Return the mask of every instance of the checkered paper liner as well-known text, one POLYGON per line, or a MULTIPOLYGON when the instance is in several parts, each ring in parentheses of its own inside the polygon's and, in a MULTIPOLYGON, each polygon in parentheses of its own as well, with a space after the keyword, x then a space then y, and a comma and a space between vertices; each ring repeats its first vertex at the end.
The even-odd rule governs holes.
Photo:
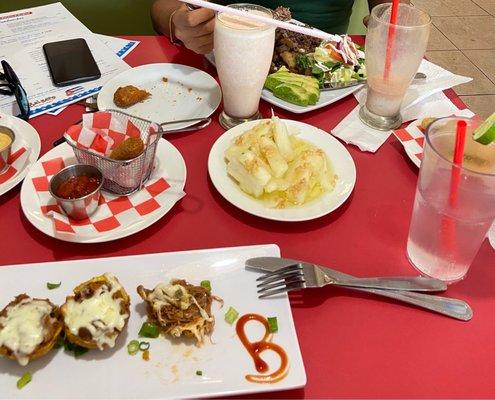
MULTIPOLYGON (((401 143, 409 156, 416 166, 420 167, 423 154, 423 149, 425 138, 425 132, 421 127, 422 118, 412 122, 405 128, 394 130, 393 132, 395 136, 401 143)), ((453 115, 459 117, 472 118, 475 114, 466 108, 465 110, 460 110, 453 115)))
POLYGON ((159 128, 157 124, 150 124, 145 133, 129 119, 120 117, 110 112, 85 113, 82 118, 82 123, 69 127, 64 136, 67 141, 75 147, 85 149, 102 156, 108 157, 112 151, 114 149, 125 140, 132 137, 142 137, 144 143, 153 143, 159 128))
POLYGON ((62 157, 52 159, 41 162, 40 175, 31 179, 39 198, 41 211, 46 216, 52 219, 55 236, 67 235, 76 235, 80 237, 93 237, 117 229, 131 226, 142 217, 150 214, 159 209, 164 201, 172 196, 175 202, 181 199, 186 194, 181 190, 169 190, 172 186, 163 178, 152 179, 139 191, 127 196, 116 196, 102 191, 97 211, 89 218, 82 220, 73 220, 65 215, 49 192, 49 182, 52 176, 68 165, 62 157))
POLYGON ((0 184, 5 183, 13 178, 20 172, 25 168, 28 162, 31 150, 27 148, 25 144, 14 141, 10 156, 7 161, 8 167, 3 173, 0 173, 0 184))

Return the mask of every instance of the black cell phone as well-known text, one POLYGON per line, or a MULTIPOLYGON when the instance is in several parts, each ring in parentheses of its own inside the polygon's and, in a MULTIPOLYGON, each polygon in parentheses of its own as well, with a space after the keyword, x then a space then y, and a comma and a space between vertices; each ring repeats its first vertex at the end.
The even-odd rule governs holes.
POLYGON ((47 43, 43 45, 43 49, 49 68, 52 80, 55 86, 65 86, 97 79, 101 77, 101 73, 85 40, 81 38, 74 39, 56 42, 47 43))

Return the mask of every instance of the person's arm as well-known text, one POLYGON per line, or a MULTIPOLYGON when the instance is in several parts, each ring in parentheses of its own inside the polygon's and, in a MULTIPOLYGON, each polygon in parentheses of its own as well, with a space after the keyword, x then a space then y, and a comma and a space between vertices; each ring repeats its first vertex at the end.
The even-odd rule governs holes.
MULTIPOLYGON (((385 3, 390 3, 390 0, 368 0, 369 9, 370 11, 377 5, 385 3)), ((410 4, 410 0, 398 0, 402 3, 410 4)))
POLYGON ((199 9, 192 11, 188 10, 185 5, 177 0, 155 0, 151 9, 151 16, 154 28, 158 32, 168 36, 172 39, 178 39, 188 48, 200 54, 205 54, 211 52, 213 48, 214 12, 208 9, 199 9))
MULTIPOLYGON (((388 0, 368 0, 369 11, 371 12, 372 9, 376 6, 383 3, 390 3, 390 1, 388 0)), ((363 18, 363 23, 366 27, 368 26, 369 18, 371 16, 368 15, 363 18)), ((407 4, 410 4, 410 0, 399 0, 399 2, 407 4)))

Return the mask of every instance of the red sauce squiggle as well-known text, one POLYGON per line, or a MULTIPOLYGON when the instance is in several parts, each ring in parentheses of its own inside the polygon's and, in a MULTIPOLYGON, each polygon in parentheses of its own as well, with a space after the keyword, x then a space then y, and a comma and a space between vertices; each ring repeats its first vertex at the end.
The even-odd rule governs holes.
POLYGON ((263 351, 267 350, 271 350, 279 355, 281 362, 280 366, 277 370, 270 374, 262 375, 246 375, 246 379, 251 382, 260 383, 274 383, 283 379, 287 374, 289 367, 288 358, 284 349, 271 341, 272 335, 269 331, 269 326, 266 318, 257 314, 247 314, 238 319, 236 326, 236 331, 242 343, 253 359, 256 369, 260 373, 265 373, 269 371, 269 366, 260 356, 263 351), (265 333, 262 339, 256 342, 251 342, 247 337, 245 330, 246 323, 253 320, 262 323, 265 329, 265 333))

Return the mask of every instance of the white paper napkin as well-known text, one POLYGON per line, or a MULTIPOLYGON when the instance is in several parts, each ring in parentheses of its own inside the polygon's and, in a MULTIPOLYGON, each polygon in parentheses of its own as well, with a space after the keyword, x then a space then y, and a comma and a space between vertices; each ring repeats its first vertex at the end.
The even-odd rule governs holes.
MULTIPOLYGON (((355 145, 362 151, 376 152, 392 133, 392 130, 388 131, 382 131, 374 129, 364 124, 359 117, 359 109, 362 105, 357 105, 330 133, 347 143, 355 145)), ((422 119, 428 117, 443 117, 455 114, 460 110, 452 103, 444 93, 440 92, 402 111, 402 114, 404 122, 417 119, 422 119)))
MULTIPOLYGON (((404 122, 427 117, 442 117, 454 114, 458 109, 441 91, 469 81, 473 78, 456 75, 424 59, 417 71, 426 73, 427 79, 414 81, 406 93, 401 111, 404 122)), ((360 104, 352 112, 348 115, 331 131, 333 135, 350 144, 356 145, 363 151, 376 152, 381 145, 385 142, 392 132, 375 130, 362 123, 358 116, 360 104)), ((354 93, 359 103, 364 104, 366 97, 366 87, 354 93)))
MULTIPOLYGON (((426 75, 426 79, 419 79, 413 81, 405 95, 402 106, 402 111, 420 102, 433 94, 441 92, 446 89, 471 81, 473 78, 457 75, 441 67, 426 60, 423 60, 418 68, 418 72, 424 73, 426 75)), ((363 105, 366 100, 366 87, 365 87, 354 94, 359 103, 363 105)))

